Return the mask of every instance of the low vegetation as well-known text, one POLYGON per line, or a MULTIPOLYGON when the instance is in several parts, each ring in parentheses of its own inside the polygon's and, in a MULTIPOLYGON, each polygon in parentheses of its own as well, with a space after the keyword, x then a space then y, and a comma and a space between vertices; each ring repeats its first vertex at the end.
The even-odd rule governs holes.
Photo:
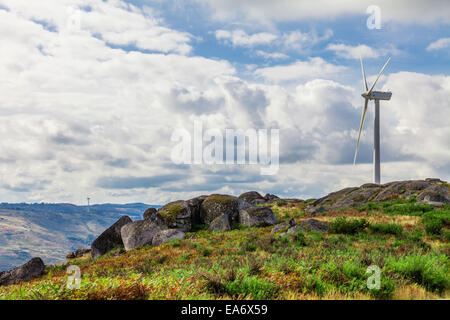
MULTIPOLYGON (((226 232, 214 232, 200 229, 195 232, 188 233, 185 240, 175 240, 157 247, 148 246, 127 252, 119 248, 97 259, 82 257, 69 262, 79 266, 81 273, 80 289, 69 290, 66 286, 67 282, 66 265, 48 266, 44 276, 30 282, 0 288, 0 299, 448 299, 450 295, 449 252, 449 230, 450 206, 438 208, 419 204, 414 199, 365 204, 361 207, 330 211, 312 217, 329 223, 329 233, 309 231, 286 236, 270 233, 271 227, 261 228, 240 228, 226 232), (368 266, 376 266, 380 271, 380 289, 368 289, 367 282, 371 275, 368 266)), ((281 222, 294 218, 297 223, 312 216, 304 211, 305 203, 286 204, 280 201, 271 206, 281 222)))

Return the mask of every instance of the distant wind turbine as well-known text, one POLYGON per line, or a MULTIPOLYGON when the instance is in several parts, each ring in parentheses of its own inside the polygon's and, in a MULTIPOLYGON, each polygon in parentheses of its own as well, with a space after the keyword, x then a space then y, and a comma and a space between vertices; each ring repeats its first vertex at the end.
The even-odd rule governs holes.
POLYGON ((90 197, 87 197, 87 203, 88 205, 87 210, 89 214, 90 212, 90 197))
POLYGON ((375 100, 374 134, 374 150, 373 154, 374 174, 374 183, 380 184, 380 106, 380 100, 390 100, 393 93, 389 92, 373 91, 374 88, 379 78, 390 60, 390 57, 380 71, 377 77, 372 85, 369 90, 367 83, 362 58, 360 55, 361 69, 363 78, 364 92, 360 95, 365 99, 364 108, 362 114, 359 130, 357 143, 355 152, 354 157, 354 166, 355 164, 358 151, 361 133, 364 123, 368 105, 369 100, 375 100))

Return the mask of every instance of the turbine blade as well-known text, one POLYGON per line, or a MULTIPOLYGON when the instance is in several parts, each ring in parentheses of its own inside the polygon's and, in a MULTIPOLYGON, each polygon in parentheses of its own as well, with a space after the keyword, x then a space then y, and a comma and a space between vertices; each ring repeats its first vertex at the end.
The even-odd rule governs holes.
POLYGON ((374 87, 382 73, 389 62, 391 58, 389 56, 389 58, 385 64, 380 71, 376 79, 372 85, 369 91, 368 90, 368 94, 369 96, 372 91, 374 87))
POLYGON ((359 147, 360 138, 361 134, 365 119, 367 109, 368 105, 368 100, 366 97, 365 102, 364 108, 363 110, 361 119, 360 126, 359 130, 357 143, 355 152, 354 157, 354 164, 353 162, 354 166, 356 162, 356 159, 359 147))
POLYGON ((363 62, 361 54, 360 56, 361 69, 362 71, 363 81, 365 92, 369 91, 368 90, 368 86, 367 84, 365 72, 363 62))

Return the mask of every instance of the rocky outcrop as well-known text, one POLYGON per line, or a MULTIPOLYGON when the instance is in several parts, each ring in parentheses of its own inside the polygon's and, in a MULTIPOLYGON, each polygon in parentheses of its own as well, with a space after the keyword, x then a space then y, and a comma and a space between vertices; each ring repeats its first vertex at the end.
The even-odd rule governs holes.
POLYGON ((255 191, 248 191, 250 192, 246 192, 240 195, 238 198, 247 202, 254 205, 258 204, 262 204, 266 202, 267 200, 262 195, 255 191))
POLYGON ((201 206, 201 221, 205 224, 210 225, 213 220, 222 215, 227 215, 230 220, 230 224, 238 223, 239 219, 239 208, 240 204, 237 197, 226 195, 213 194, 204 199, 201 206))
POLYGON ((23 281, 29 281, 33 279, 42 275, 44 271, 45 265, 40 257, 33 258, 23 265, 15 268, 11 270, 2 272, 0 274, 0 286, 4 286, 19 283, 23 281))
POLYGON ((216 231, 227 231, 231 230, 230 220, 228 215, 227 214, 223 214, 213 220, 209 226, 209 230, 216 231))
POLYGON ((309 213, 315 213, 345 207, 350 207, 361 206, 368 202, 377 202, 388 201, 398 199, 409 199, 414 196, 419 200, 446 203, 450 203, 450 187, 447 182, 436 179, 426 179, 421 180, 397 181, 379 185, 370 183, 357 187, 346 188, 323 197, 314 201, 307 206, 305 210, 309 213))
POLYGON ((147 209, 146 209, 143 215, 143 219, 145 220, 146 219, 150 219, 154 218, 157 212, 157 209, 153 208, 149 208, 147 209))
POLYGON ((295 234, 299 231, 306 232, 306 231, 327 232, 328 230, 328 223, 314 219, 309 219, 302 221, 296 225, 291 227, 287 230, 287 234, 295 234))
POLYGON ((119 220, 106 230, 96 239, 94 241, 91 246, 92 251, 91 254, 94 259, 106 253, 114 248, 119 246, 123 246, 121 234, 121 228, 127 224, 132 222, 131 218, 127 216, 122 216, 119 220))
POLYGON ((165 224, 170 228, 176 228, 188 233, 192 228, 192 214, 191 207, 187 201, 179 200, 177 201, 171 202, 165 205, 157 212, 162 218, 165 224))
POLYGON ((178 239, 184 239, 185 237, 185 233, 179 230, 175 229, 167 229, 165 230, 161 230, 157 232, 154 236, 152 240, 152 245, 156 246, 171 241, 169 240, 178 239))
POLYGON ((91 248, 80 248, 82 249, 78 249, 75 251, 70 253, 65 257, 68 259, 73 259, 82 257, 87 254, 91 253, 91 248))
POLYGON ((158 222, 148 219, 137 221, 124 225, 121 230, 121 237, 126 251, 149 244, 152 244, 154 236, 161 230, 166 230, 167 226, 161 221, 158 222))
POLYGON ((290 228, 294 226, 295 226, 295 221, 292 217, 288 222, 284 222, 277 224, 272 228, 271 233, 285 232, 290 228))
POLYGON ((239 211, 239 219, 240 223, 250 227, 261 227, 273 225, 279 222, 278 220, 273 212, 270 208, 264 207, 253 207, 245 209, 239 211))
POLYGON ((201 206, 203 202, 208 196, 206 195, 201 195, 203 196, 196 197, 189 200, 187 200, 187 203, 190 208, 191 212, 191 221, 193 225, 195 224, 197 225, 202 223, 201 216, 201 206))

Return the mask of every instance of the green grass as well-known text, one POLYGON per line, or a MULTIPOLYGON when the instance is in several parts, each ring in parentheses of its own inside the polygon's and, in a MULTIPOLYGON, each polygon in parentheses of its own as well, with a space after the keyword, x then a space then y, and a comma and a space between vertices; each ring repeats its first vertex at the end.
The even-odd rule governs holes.
POLYGON ((449 288, 449 279, 448 256, 441 254, 432 254, 434 253, 426 254, 415 253, 403 256, 399 258, 389 257, 387 260, 387 269, 396 272, 408 279, 418 284, 422 285, 427 289, 441 292, 449 288))
POLYGON ((404 231, 402 227, 397 224, 393 223, 389 223, 385 224, 372 224, 369 226, 369 230, 376 233, 390 234, 399 236, 403 234, 404 231))
POLYGON ((354 234, 363 230, 368 226, 368 222, 364 219, 348 219, 344 216, 345 217, 341 217, 337 218, 331 222, 330 221, 329 228, 330 232, 333 233, 350 234, 354 234))

